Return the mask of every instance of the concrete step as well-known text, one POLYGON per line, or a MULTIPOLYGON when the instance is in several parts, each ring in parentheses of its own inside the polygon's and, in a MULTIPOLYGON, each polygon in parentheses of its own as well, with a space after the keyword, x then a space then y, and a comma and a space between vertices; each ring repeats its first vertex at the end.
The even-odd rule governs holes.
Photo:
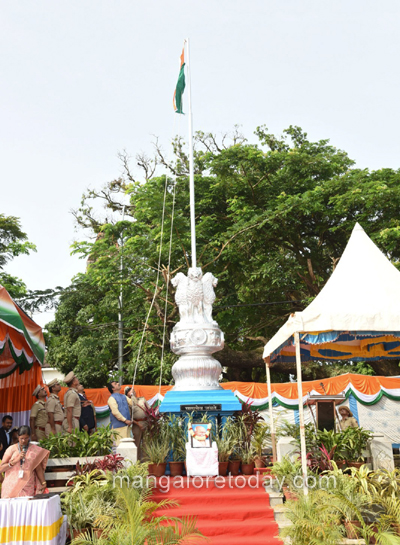
POLYGON ((274 511, 275 521, 278 522, 278 526, 280 522, 288 522, 288 520, 286 516, 286 507, 282 504, 274 506, 274 511))
POLYGON ((266 492, 267 492, 269 496, 270 506, 273 508, 275 508, 275 506, 283 505, 283 496, 281 493, 277 492, 272 492, 267 490, 266 492))
POLYGON ((48 487, 49 492, 59 493, 60 494, 68 489, 66 488, 68 487, 48 487))
POLYGON ((292 525, 291 521, 287 520, 276 520, 277 524, 278 524, 279 532, 279 537, 281 534, 283 529, 288 527, 292 525))
POLYGON ((45 477, 46 481, 61 480, 67 480, 74 475, 75 475, 75 471, 71 471, 67 472, 47 472, 45 473, 45 477))

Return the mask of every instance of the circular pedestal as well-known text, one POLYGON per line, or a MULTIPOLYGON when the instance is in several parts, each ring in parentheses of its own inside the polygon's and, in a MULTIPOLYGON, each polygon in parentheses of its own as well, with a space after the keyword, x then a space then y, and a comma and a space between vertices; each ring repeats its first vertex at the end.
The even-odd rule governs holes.
POLYGON ((176 354, 181 356, 177 362, 172 366, 172 373, 175 383, 173 390, 206 390, 221 389, 218 380, 222 371, 221 364, 211 355, 215 352, 222 349, 224 345, 224 335, 217 325, 214 323, 203 322, 205 323, 178 323, 172 331, 171 340, 171 350, 176 354))

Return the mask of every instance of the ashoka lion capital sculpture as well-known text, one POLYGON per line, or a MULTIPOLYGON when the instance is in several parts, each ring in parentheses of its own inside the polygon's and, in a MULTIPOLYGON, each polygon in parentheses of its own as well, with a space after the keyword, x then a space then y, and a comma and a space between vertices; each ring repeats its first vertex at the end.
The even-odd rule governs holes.
POLYGON ((173 329, 170 342, 172 351, 181 356, 171 369, 175 382, 174 390, 187 390, 220 389, 218 380, 222 370, 220 363, 210 355, 224 347, 224 336, 216 321, 212 319, 212 307, 216 297, 214 289, 219 281, 209 271, 203 276, 201 268, 189 268, 188 277, 182 273, 178 273, 171 281, 172 285, 176 288, 175 299, 180 315, 180 320, 173 329))

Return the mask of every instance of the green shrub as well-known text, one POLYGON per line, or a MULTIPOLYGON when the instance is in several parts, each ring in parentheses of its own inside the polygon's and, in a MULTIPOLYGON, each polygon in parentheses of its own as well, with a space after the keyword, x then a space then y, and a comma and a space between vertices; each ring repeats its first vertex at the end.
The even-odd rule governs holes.
POLYGON ((50 436, 40 441, 40 446, 50 451, 50 458, 90 457, 97 456, 102 456, 110 454, 117 433, 108 426, 99 428, 98 431, 90 435, 84 430, 81 431, 76 429, 70 434, 50 434, 50 436))

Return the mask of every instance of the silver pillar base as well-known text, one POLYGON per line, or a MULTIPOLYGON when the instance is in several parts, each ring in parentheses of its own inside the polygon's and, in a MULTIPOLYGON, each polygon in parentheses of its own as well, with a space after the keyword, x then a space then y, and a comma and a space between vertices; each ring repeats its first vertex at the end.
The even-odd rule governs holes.
POLYGON ((179 322, 173 329, 171 337, 171 348, 174 353, 181 356, 177 362, 172 366, 172 373, 175 383, 173 390, 210 390, 221 389, 218 381, 222 371, 221 365, 211 354, 223 348, 224 344, 224 335, 216 323, 183 323, 179 322))
POLYGON ((216 359, 209 355, 186 355, 179 358, 172 368, 172 374, 175 381, 175 386, 171 389, 184 391, 191 390, 211 390, 222 389, 218 382, 222 369, 221 365, 216 359))

